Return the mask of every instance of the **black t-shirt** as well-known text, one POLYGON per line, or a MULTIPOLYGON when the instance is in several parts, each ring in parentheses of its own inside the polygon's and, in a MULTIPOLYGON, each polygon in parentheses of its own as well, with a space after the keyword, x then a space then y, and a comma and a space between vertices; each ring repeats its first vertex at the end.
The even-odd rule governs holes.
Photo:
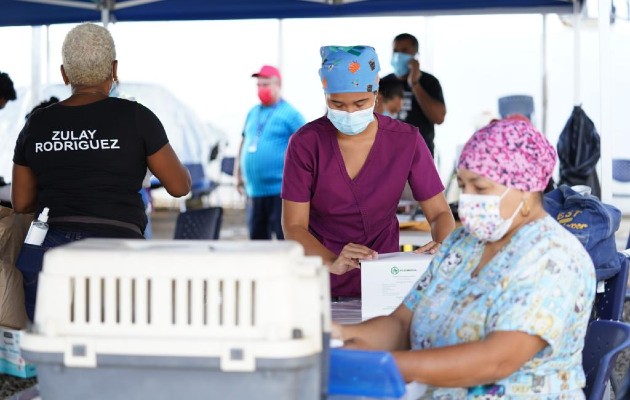
MULTIPOLYGON (((31 167, 37 178, 38 211, 48 206, 50 210, 50 218, 68 216, 85 216, 109 219, 134 224, 144 231, 146 224, 146 216, 143 203, 139 193, 147 168, 146 158, 159 150, 169 142, 160 120, 147 108, 133 101, 115 98, 108 98, 97 102, 81 106, 68 106, 56 104, 33 113, 18 137, 14 153, 14 164, 31 167)), ((93 227, 88 224, 80 228, 102 236, 119 237, 126 236, 119 227, 102 225, 93 227)), ((77 224, 60 223, 56 224, 51 221, 51 227, 66 228, 77 224)))
MULTIPOLYGON (((434 153, 434 138, 435 136, 434 125, 425 115, 419 105, 411 89, 406 80, 403 82, 404 88, 404 97, 401 111, 398 115, 399 119, 417 127, 422 135, 433 156, 434 153)), ((438 79, 435 76, 423 71, 419 81, 422 88, 433 98, 444 104, 444 99, 442 89, 438 79)), ((395 75, 391 74, 387 77, 395 77, 395 75)))

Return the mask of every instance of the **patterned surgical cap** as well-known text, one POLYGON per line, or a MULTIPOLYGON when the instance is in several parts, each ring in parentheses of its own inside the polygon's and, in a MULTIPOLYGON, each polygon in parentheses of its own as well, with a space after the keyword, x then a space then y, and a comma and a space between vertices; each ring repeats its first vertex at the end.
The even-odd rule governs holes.
POLYGON ((325 46, 320 48, 320 52, 322 59, 322 64, 319 74, 323 87, 325 93, 375 92, 378 88, 378 74, 380 67, 378 57, 373 47, 367 46, 325 46))

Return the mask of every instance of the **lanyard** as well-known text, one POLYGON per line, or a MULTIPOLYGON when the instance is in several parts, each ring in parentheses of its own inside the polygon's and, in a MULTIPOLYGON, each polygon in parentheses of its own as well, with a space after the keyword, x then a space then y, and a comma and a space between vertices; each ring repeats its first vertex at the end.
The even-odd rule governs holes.
POLYGON ((267 115, 265 119, 261 123, 261 114, 263 110, 262 105, 259 110, 257 124, 257 131, 256 135, 253 139, 252 143, 249 145, 248 150, 249 153, 256 153, 257 149, 258 142, 267 123, 276 109, 276 106, 283 100, 280 100, 273 106, 267 115))
POLYGON ((275 111, 277 106, 282 100, 281 100, 274 104, 264 120, 264 121, 261 122, 261 114, 263 110, 263 109, 262 105, 261 107, 258 114, 257 129, 257 135, 256 140, 261 136, 267 123, 268 122, 275 111))

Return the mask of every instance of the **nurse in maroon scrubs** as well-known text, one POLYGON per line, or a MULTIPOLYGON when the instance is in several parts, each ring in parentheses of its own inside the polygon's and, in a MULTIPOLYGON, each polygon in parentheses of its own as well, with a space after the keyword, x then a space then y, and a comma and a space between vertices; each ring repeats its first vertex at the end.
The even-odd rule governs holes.
POLYGON ((304 247, 307 255, 320 255, 331 273, 331 296, 357 297, 361 294, 359 261, 377 258, 378 253, 399 252, 399 227, 396 215, 397 205, 407 181, 431 227, 432 240, 417 251, 434 253, 442 241, 455 227, 454 220, 443 193, 444 189, 429 151, 417 127, 374 113, 378 84, 379 61, 374 49, 368 46, 326 46, 321 48, 322 64, 319 73, 323 87, 328 111, 326 115, 305 125, 292 136, 286 154, 282 189, 283 209, 283 229, 286 238, 300 242, 304 247))

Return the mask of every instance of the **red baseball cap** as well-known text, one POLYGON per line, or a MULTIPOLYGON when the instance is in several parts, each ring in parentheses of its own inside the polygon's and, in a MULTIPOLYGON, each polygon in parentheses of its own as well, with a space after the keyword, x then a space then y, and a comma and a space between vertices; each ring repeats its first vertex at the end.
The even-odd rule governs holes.
POLYGON ((277 77, 280 82, 281 80, 281 75, 279 70, 275 67, 268 65, 263 65, 259 72, 252 74, 252 77, 268 78, 277 77))

